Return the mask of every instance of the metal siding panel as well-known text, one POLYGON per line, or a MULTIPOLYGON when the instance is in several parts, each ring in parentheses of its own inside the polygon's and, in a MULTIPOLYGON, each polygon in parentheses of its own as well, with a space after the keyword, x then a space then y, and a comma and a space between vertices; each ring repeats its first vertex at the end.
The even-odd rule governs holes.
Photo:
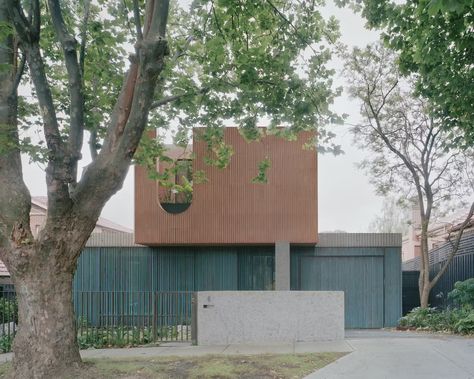
POLYGON ((384 257, 384 316, 384 326, 389 327, 396 326, 402 314, 402 297, 401 288, 402 284, 401 279, 402 272, 401 267, 401 250, 398 248, 385 248, 384 257))
MULTIPOLYGON (((401 315, 401 260, 400 262, 401 251, 400 247, 390 247, 386 248, 376 247, 320 247, 319 245, 315 247, 301 246, 291 246, 291 290, 298 290, 312 287, 312 284, 305 281, 309 280, 301 274, 303 270, 311 270, 300 263, 303 257, 335 257, 351 259, 355 262, 366 257, 377 257, 377 259, 383 258, 383 267, 379 267, 372 277, 382 275, 382 279, 380 279, 380 286, 382 293, 377 301, 371 300, 370 307, 372 307, 371 315, 375 315, 373 309, 379 308, 378 301, 382 303, 382 309, 381 316, 376 316, 385 319, 385 326, 394 325, 401 315), (385 285, 383 281, 386 281, 385 293, 383 293, 385 285)), ((352 272, 352 282, 363 281, 366 287, 372 287, 371 277, 367 278, 360 273, 370 268, 367 267, 363 270, 356 270, 352 272)), ((342 266, 345 266, 338 263, 338 267, 332 270, 333 279, 329 276, 327 280, 337 280, 343 276, 351 276, 344 271, 349 269, 342 266)), ((362 316, 357 313, 349 316, 356 320, 362 316)), ((375 324, 373 321, 368 321, 366 325, 375 324)))
POLYGON ((237 254, 234 248, 218 247, 212 247, 210 248, 198 248, 199 250, 195 252, 195 275, 196 279, 195 286, 195 290, 201 291, 206 290, 237 290, 237 254))
POLYGON ((274 289, 274 277, 275 267, 274 248, 262 246, 260 247, 242 247, 238 249, 238 290, 270 290, 274 289))
POLYGON ((383 256, 363 256, 359 257, 339 256, 307 256, 301 258, 301 290, 334 290, 345 291, 345 322, 346 328, 378 328, 383 327, 383 256))

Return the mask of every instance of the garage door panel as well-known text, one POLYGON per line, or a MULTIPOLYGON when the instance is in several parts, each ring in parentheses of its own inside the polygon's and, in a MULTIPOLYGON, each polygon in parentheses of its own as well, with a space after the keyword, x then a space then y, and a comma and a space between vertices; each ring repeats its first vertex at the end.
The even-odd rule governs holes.
POLYGON ((345 312, 346 328, 378 328, 383 327, 383 257, 372 256, 368 257, 333 257, 311 256, 313 257, 300 257, 301 277, 300 289, 305 290, 332 290, 345 291, 345 312))

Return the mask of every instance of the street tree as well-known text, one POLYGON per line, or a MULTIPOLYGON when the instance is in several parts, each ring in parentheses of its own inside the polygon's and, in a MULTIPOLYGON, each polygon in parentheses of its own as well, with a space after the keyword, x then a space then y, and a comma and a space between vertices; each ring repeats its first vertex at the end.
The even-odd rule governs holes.
MULTIPOLYGON (((259 139, 258 120, 267 119, 274 133, 286 136, 299 130, 317 129, 319 143, 330 148, 329 134, 323 126, 336 118, 328 108, 337 92, 332 87, 332 71, 325 66, 331 55, 328 46, 338 38, 337 21, 324 19, 318 11, 323 1, 306 2, 275 0, 240 2, 225 0, 196 0, 187 8, 167 0, 81 1, 0 0, 0 257, 7 266, 16 289, 19 311, 19 328, 14 341, 13 377, 18 378, 58 378, 82 366, 77 343, 72 301, 72 282, 78 258, 106 202, 120 189, 147 127, 163 131, 176 126, 176 141, 183 144, 191 126, 207 126, 205 137, 210 149, 209 163, 224 166, 230 150, 222 141, 222 127, 229 119, 240 127, 247 139, 259 139), (23 178, 21 159, 22 152, 45 165, 48 205, 46 224, 37 237, 31 233, 29 216, 31 199, 23 178), (80 163, 87 143, 91 160, 80 173, 80 163), (18 97, 19 84, 32 96, 18 97), (286 126, 283 132, 275 126, 286 126)), ((158 140, 142 144, 142 159, 147 163, 165 154, 163 144, 158 140)))
POLYGON ((362 167, 366 170, 377 190, 381 194, 392 193, 404 199, 415 199, 420 212, 421 228, 421 265, 419 282, 420 300, 421 307, 427 307, 430 291, 444 273, 456 254, 464 229, 468 224, 474 213, 474 202, 470 207, 469 213, 457 232, 453 234, 450 254, 437 274, 431 277, 429 271, 428 228, 435 214, 454 202, 461 202, 472 197, 474 193, 473 173, 474 169, 474 154, 472 148, 460 149, 452 139, 453 130, 445 130, 443 119, 438 118, 429 101, 415 93, 411 82, 402 78, 396 61, 397 57, 393 52, 379 44, 362 49, 355 49, 346 58, 346 65, 350 94, 361 102, 361 113, 364 121, 352 128, 355 141, 362 148, 371 152, 371 156, 362 163, 362 167))
POLYGON ((386 233, 400 233, 404 236, 408 231, 410 219, 410 202, 404 201, 391 196, 386 198, 385 196, 380 214, 376 215, 369 225, 369 232, 386 233))
POLYGON ((450 138, 457 141, 459 146, 474 146, 474 119, 472 108, 474 101, 474 34, 471 29, 474 22, 474 3, 469 0, 410 0, 402 2, 391 0, 339 0, 344 4, 352 4, 356 10, 360 10, 367 21, 369 27, 381 30, 384 42, 399 54, 398 64, 403 75, 417 74, 414 78, 416 92, 431 101, 432 109, 438 119, 442 119, 444 127, 452 131, 450 138))

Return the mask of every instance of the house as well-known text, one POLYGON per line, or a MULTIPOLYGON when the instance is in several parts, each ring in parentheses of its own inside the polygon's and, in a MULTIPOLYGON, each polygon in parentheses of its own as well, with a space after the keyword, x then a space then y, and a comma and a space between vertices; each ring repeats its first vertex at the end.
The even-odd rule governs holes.
MULTIPOLYGON (((47 216, 47 196, 32 196, 31 200, 30 223, 31 230, 34 236, 36 237, 45 224, 47 216)), ((113 222, 104 218, 100 217, 97 222, 96 226, 93 233, 101 233, 105 232, 112 233, 133 233, 133 230, 120 225, 113 222)))
MULTIPOLYGON (((428 233, 428 250, 431 251, 445 245, 449 238, 455 235, 457 231, 468 215, 469 209, 461 209, 447 216, 445 216, 429 226, 428 233)), ((414 207, 412 210, 412 215, 408 233, 403 237, 402 246, 402 258, 403 262, 409 261, 421 256, 421 221, 418 207, 414 207)), ((463 233, 468 234, 474 230, 474 218, 473 216, 463 233)))
MULTIPOLYGON (((456 282, 465 280, 474 277, 474 217, 472 217, 466 227, 459 242, 458 250, 443 275, 431 290, 429 302, 431 306, 440 307, 446 307, 449 303, 448 295, 453 289, 456 282)), ((429 251, 428 257, 430 277, 431 279, 445 266, 447 258, 451 255, 454 240, 460 227, 466 219, 469 209, 461 209, 435 223, 429 227, 429 237, 428 241, 429 251)), ((412 222, 414 226, 408 235, 404 237, 402 246, 403 258, 402 268, 403 272, 403 302, 404 310, 407 311, 419 305, 418 278, 422 263, 420 247, 421 241, 420 223, 412 222)))
MULTIPOLYGON (((376 328, 395 325, 401 315, 401 234, 345 233, 318 233, 317 164, 317 151, 303 148, 314 135, 308 132, 300 133, 297 139, 290 141, 268 134, 259 141, 247 142, 240 134, 238 128, 224 128, 224 141, 235 151, 227 168, 222 169, 206 164, 206 158, 211 154, 206 143, 199 135, 202 129, 194 129, 193 144, 185 149, 169 146, 169 152, 180 166, 164 185, 151 179, 145 167, 135 166, 135 241, 122 241, 113 246, 86 249, 81 257, 75 283, 76 291, 177 291, 228 290, 340 290, 345 292, 346 328, 376 328), (264 160, 271 162, 265 184, 252 181, 258 173, 258 165, 264 160), (207 180, 192 184, 192 195, 181 189, 193 180, 193 172, 203 172, 207 180)), ((170 162, 157 162, 156 170, 162 174, 170 162)))
MULTIPOLYGON (((36 237, 45 224, 47 216, 47 196, 33 196, 31 200, 30 221, 30 225, 32 233, 36 237)), ((111 233, 116 234, 124 234, 129 235, 133 234, 133 230, 120 225, 104 218, 100 217, 92 234, 98 234, 103 233, 107 234, 111 233)), ((2 261, 0 261, 0 285, 11 283, 10 274, 2 261)))

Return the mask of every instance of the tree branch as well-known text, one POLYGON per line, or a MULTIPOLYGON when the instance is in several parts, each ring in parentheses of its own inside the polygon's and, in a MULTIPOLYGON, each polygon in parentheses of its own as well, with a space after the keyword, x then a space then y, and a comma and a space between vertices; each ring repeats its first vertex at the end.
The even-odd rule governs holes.
POLYGON ((164 38, 169 7, 169 0, 148 0, 146 8, 143 41, 136 43, 137 56, 132 58, 131 66, 126 77, 119 97, 113 111, 104 144, 97 157, 88 167, 85 171, 73 194, 74 202, 74 209, 84 217, 93 218, 98 217, 97 204, 102 204, 121 187, 131 161, 146 125, 148 116, 159 75, 164 66, 164 58, 168 53, 167 43, 164 38), (102 182, 107 182, 107 186, 101 186, 102 182))
MULTIPOLYGON (((1 143, 0 150, 0 253, 1 259, 9 266, 12 261, 17 258, 15 254, 16 247, 31 244, 33 240, 29 224, 30 196, 27 188, 23 180, 17 122, 17 113, 18 99, 17 92, 18 72, 18 68, 16 68, 17 50, 14 45, 13 36, 10 35, 0 39, 0 65, 10 68, 6 70, 0 70, 0 139, 1 143)), ((0 23, 10 24, 12 20, 11 10, 6 2, 0 2, 0 23)))
POLYGON ((68 141, 68 147, 69 153, 68 162, 69 170, 68 177, 69 182, 75 184, 77 179, 77 164, 81 157, 81 152, 83 140, 84 122, 84 101, 81 70, 79 65, 76 48, 77 42, 73 36, 68 31, 63 18, 61 8, 58 0, 49 0, 48 2, 54 29, 63 49, 68 77, 68 86, 70 101, 70 129, 68 141))
POLYGON ((136 27, 137 40, 139 41, 143 40, 143 36, 140 18, 140 10, 138 0, 133 0, 133 7, 134 19, 135 29, 136 27))
POLYGON ((175 101, 181 99, 185 97, 193 96, 201 94, 206 94, 209 90, 210 89, 205 87, 200 89, 196 91, 187 92, 179 95, 175 95, 164 98, 155 102, 151 105, 150 110, 155 109, 162 106, 175 101))
POLYGON ((440 270, 432 280, 430 284, 434 287, 439 280, 446 271, 449 265, 452 261, 458 251, 464 230, 468 227, 474 214, 474 201, 471 206, 467 216, 461 225, 456 229, 458 232, 453 247, 444 264, 440 270))
POLYGON ((13 82, 12 89, 16 94, 16 92, 21 81, 24 72, 26 61, 26 56, 27 55, 23 54, 20 59, 20 63, 19 63, 15 73, 15 78, 13 82))
POLYGON ((79 58, 79 65, 82 79, 84 79, 84 74, 85 56, 87 40, 87 30, 88 22, 90 14, 90 0, 84 0, 84 17, 82 23, 81 38, 79 58))

